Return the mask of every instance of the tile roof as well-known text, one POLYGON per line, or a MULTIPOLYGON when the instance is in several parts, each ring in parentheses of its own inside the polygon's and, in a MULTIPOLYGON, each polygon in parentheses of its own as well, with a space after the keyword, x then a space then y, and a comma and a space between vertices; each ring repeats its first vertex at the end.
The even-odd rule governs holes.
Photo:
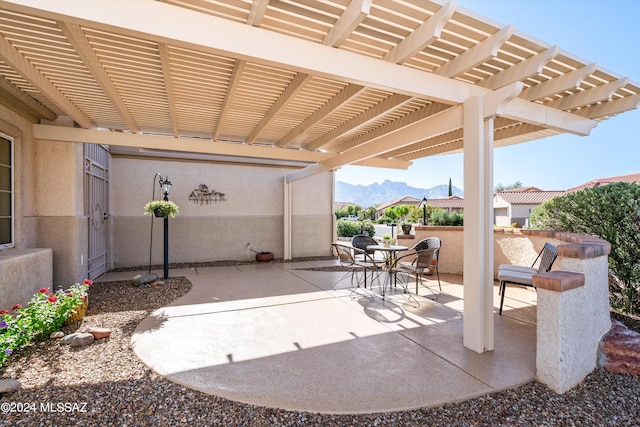
POLYGON ((623 175, 618 176, 603 178, 599 178, 580 185, 570 189, 566 192, 576 192, 587 188, 598 187, 598 186, 617 182, 640 183, 640 173, 633 174, 623 175))
POLYGON ((496 195, 504 200, 508 203, 512 204, 539 204, 551 199, 551 198, 559 196, 565 193, 564 191, 505 191, 496 193, 496 195))

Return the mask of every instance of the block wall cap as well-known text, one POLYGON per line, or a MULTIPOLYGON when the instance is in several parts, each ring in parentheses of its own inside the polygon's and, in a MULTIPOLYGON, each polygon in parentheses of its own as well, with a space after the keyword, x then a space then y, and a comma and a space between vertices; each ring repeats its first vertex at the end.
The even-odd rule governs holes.
POLYGON ((562 292, 584 286, 585 282, 584 274, 580 273, 557 270, 533 276, 533 285, 537 288, 557 292, 562 292))

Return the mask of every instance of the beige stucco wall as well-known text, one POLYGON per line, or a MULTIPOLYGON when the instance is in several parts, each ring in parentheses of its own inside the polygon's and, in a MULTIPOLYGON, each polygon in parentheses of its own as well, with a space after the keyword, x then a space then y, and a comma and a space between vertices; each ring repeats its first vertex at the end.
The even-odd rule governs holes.
MULTIPOLYGON (((246 248, 248 242, 256 250, 273 252, 276 259, 284 256, 283 225, 284 201, 284 177, 296 169, 280 167, 203 162, 192 162, 114 157, 111 167, 112 202, 111 207, 111 225, 113 230, 112 253, 112 268, 148 265, 152 223, 153 227, 153 241, 152 264, 161 264, 163 260, 163 221, 143 214, 143 206, 152 198, 154 177, 157 172, 171 180, 172 186, 169 198, 179 206, 179 216, 169 219, 169 262, 200 262, 226 260, 251 260, 256 256, 246 248), (199 204, 189 201, 189 194, 201 184, 226 195, 226 201, 199 204)), ((291 189, 292 211, 292 257, 329 255, 333 233, 332 224, 332 203, 333 173, 327 173, 294 182, 291 189)), ((163 197, 156 183, 156 198, 163 197)))
MULTIPOLYGON (((32 123, 0 103, 0 132, 14 139, 14 166, 13 170, 14 184, 14 248, 6 249, 0 252, 0 301, 4 308, 17 303, 25 304, 41 287, 54 287, 55 280, 53 274, 54 265, 58 259, 56 251, 52 251, 47 243, 51 228, 42 225, 38 211, 37 196, 39 191, 48 184, 41 179, 51 177, 52 187, 56 186, 71 192, 65 181, 59 181, 54 178, 59 165, 58 158, 47 157, 46 161, 42 161, 42 153, 38 150, 39 144, 33 141, 32 132, 32 123), (47 169, 49 173, 41 173, 41 169, 47 169)), ((72 238, 66 237, 66 246, 76 245, 72 238)), ((68 228, 62 230, 69 232, 68 228)))

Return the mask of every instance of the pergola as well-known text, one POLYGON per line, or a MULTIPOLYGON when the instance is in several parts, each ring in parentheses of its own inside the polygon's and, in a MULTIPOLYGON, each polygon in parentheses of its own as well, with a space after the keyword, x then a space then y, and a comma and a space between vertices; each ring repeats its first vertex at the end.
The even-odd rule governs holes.
MULTIPOLYGON (((406 169, 415 158, 462 151, 464 158, 465 220, 464 279, 465 288, 464 345, 478 352, 493 350, 492 301, 493 274, 492 181, 493 148, 567 132, 586 136, 600 121, 638 106, 640 87, 632 81, 504 25, 457 6, 455 1, 425 0, 149 0, 127 1, 71 0, 7 0, 0 3, 0 91, 4 104, 32 120, 35 139, 108 144, 113 152, 148 155, 186 153, 299 164, 301 169, 286 176, 285 201, 290 197, 290 182, 352 164, 406 169), (68 115, 78 126, 74 128, 39 124, 68 115)), ((290 214, 285 203, 285 257, 290 256, 290 214)))

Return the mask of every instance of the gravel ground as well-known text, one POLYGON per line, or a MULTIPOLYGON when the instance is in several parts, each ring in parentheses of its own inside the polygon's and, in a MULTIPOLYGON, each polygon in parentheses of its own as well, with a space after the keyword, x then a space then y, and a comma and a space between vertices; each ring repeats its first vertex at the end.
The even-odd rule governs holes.
POLYGON ((325 415, 265 408, 235 402, 193 391, 164 379, 153 373, 135 357, 129 346, 131 335, 138 323, 152 311, 165 305, 188 292, 192 285, 185 278, 171 278, 166 283, 153 287, 132 287, 129 281, 94 284, 90 290, 90 307, 82 324, 63 329, 67 333, 90 326, 106 327, 112 330, 112 336, 83 348, 62 347, 57 340, 43 340, 28 346, 13 357, 0 376, 19 379, 22 383, 22 390, 0 396, 0 425, 9 426, 228 426, 514 426, 640 426, 640 377, 612 374, 599 370, 589 375, 581 385, 563 395, 558 395, 536 382, 515 389, 458 403, 411 411, 365 415, 325 415), (5 412, 8 403, 16 412, 5 412))

